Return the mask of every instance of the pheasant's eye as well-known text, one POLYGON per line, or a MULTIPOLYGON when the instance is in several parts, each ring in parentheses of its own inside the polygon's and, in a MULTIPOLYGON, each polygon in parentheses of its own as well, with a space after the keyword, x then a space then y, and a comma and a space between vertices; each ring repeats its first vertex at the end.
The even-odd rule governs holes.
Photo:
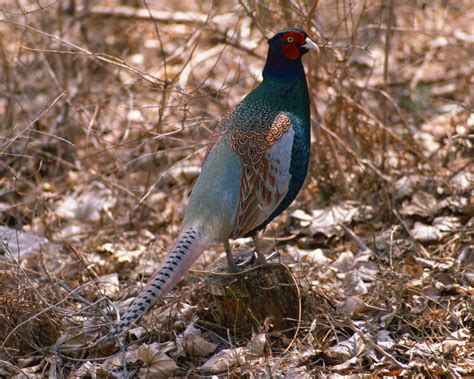
POLYGON ((289 43, 293 43, 294 42, 294 38, 290 36, 287 38, 287 42, 289 43))

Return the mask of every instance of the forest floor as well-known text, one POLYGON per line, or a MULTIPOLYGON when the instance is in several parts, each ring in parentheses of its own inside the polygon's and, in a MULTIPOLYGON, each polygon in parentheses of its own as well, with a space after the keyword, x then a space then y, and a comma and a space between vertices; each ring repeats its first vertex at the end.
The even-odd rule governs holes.
MULTIPOLYGON (((321 0, 164 2, 160 0, 125 2, 115 0, 0 2, 0 376, 17 378, 68 377, 146 378, 222 376, 239 377, 460 377, 474 376, 474 185, 474 82, 474 8, 471 1, 335 1, 321 0), (267 49, 266 38, 289 25, 303 27, 322 50, 304 58, 311 95, 312 119, 312 149, 310 172, 304 188, 289 209, 269 225, 264 235, 264 249, 289 271, 298 298, 284 329, 276 327, 270 314, 250 331, 220 326, 206 291, 206 278, 225 254, 222 246, 211 246, 194 265, 187 277, 123 338, 122 346, 96 344, 142 288, 177 235, 187 198, 204 159, 206 145, 219 120, 259 83, 267 49)), ((251 240, 243 239, 231 243, 237 253, 252 249, 251 240)))

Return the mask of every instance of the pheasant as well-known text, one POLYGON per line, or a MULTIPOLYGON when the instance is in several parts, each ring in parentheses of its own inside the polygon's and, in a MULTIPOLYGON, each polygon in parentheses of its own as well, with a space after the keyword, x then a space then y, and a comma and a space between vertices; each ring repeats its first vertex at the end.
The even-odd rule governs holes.
POLYGON ((166 293, 170 291, 210 243, 224 243, 229 270, 234 272, 239 270, 233 258, 229 240, 244 237, 253 237, 258 263, 262 264, 266 262, 260 247, 258 233, 291 204, 300 190, 307 174, 310 148, 310 110, 308 89, 301 57, 311 49, 320 50, 302 29, 287 29, 279 32, 268 41, 269 49, 263 72, 263 81, 231 112, 222 119, 209 144, 202 170, 191 193, 179 235, 160 265, 122 319, 116 323, 106 337, 109 340, 122 334, 161 299, 166 293))

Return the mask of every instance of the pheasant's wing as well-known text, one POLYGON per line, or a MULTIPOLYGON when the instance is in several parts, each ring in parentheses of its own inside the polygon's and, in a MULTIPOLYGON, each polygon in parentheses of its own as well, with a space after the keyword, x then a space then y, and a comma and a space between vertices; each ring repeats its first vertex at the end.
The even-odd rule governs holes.
POLYGON ((264 223, 276 209, 288 191, 291 178, 290 170, 291 154, 293 144, 294 132, 291 119, 288 114, 281 112, 275 118, 266 128, 234 128, 231 133, 231 147, 239 155, 242 169, 242 176, 240 182, 240 196, 232 234, 233 238, 244 236, 264 223))

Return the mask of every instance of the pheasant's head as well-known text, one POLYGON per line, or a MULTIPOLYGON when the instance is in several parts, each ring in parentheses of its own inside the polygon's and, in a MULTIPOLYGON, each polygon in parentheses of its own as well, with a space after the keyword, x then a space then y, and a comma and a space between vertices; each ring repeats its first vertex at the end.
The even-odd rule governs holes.
POLYGON ((306 32, 301 29, 295 28, 280 31, 268 40, 269 48, 267 60, 264 70, 264 75, 269 74, 273 76, 290 79, 295 77, 304 73, 300 58, 311 49, 315 50, 319 52, 319 48, 308 36, 306 32))
POLYGON ((319 51, 318 47, 308 36, 304 30, 300 29, 287 29, 279 32, 268 41, 271 49, 280 49, 286 59, 292 60, 296 60, 309 51, 309 49, 313 49, 319 51))

